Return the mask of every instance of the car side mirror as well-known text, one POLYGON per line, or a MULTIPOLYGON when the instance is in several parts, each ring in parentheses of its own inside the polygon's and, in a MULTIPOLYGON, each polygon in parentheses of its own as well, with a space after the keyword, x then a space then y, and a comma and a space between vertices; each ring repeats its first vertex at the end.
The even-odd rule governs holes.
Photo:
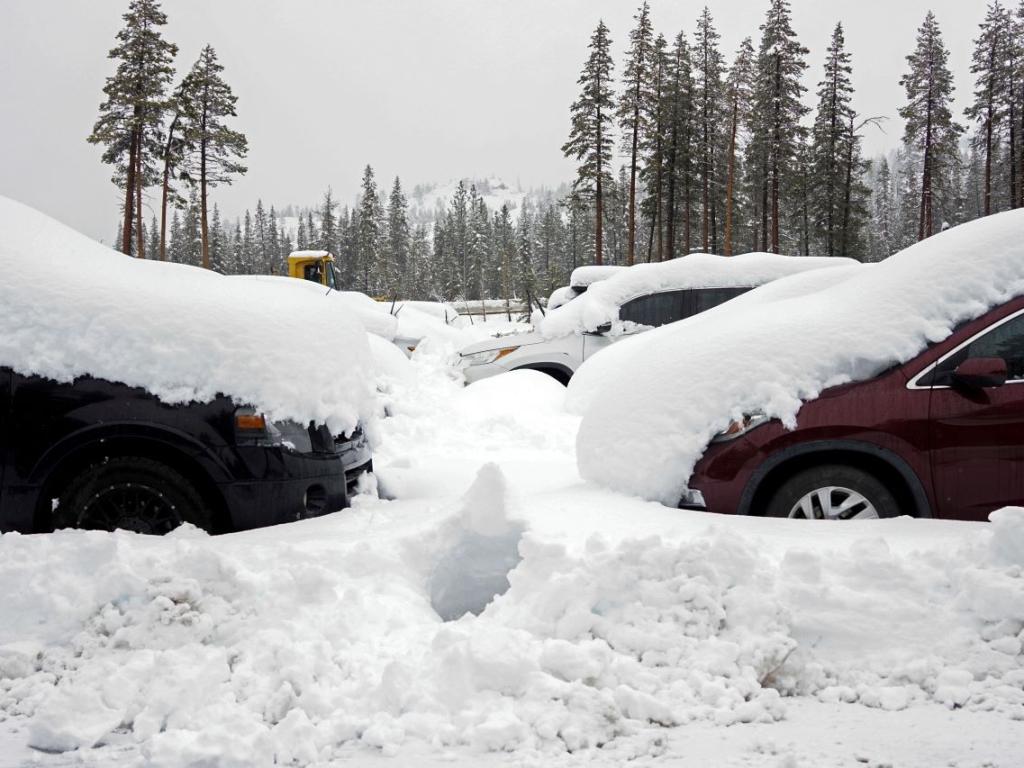
POLYGON ((607 333, 611 330, 611 322, 606 322, 594 328, 590 333, 593 335, 603 335, 607 333))
POLYGON ((961 363, 953 372, 952 379, 954 386, 976 389, 1001 387, 1006 381, 1008 372, 1005 360, 997 357, 989 358, 970 358, 961 363))

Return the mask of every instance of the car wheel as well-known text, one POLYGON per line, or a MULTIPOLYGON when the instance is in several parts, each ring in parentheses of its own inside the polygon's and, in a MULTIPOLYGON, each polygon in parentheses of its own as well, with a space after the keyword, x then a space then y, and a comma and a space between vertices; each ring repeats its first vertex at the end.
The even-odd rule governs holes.
POLYGON ((834 520, 857 519, 873 519, 897 516, 901 513, 894 496, 885 485, 872 475, 855 467, 840 465, 826 465, 803 470, 784 482, 774 494, 766 510, 766 516, 805 519, 825 519, 834 520))
POLYGON ((201 497, 193 485, 181 474, 162 463, 140 457, 119 457, 89 468, 71 480, 59 499, 53 520, 55 529, 70 527, 113 531, 122 529, 145 534, 163 535, 186 522, 210 530, 210 521, 201 497))

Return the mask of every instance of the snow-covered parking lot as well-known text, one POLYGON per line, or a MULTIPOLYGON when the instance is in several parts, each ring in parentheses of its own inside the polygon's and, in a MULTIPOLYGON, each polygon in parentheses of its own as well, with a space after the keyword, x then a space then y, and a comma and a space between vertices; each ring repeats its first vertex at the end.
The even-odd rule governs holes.
POLYGON ((302 523, 212 538, 192 528, 161 538, 82 531, 0 539, 0 765, 558 765, 821 766, 1018 766, 1024 748, 1024 510, 1003 510, 988 524, 902 519, 825 524, 699 514, 615 494, 580 481, 574 456, 578 419, 564 410, 565 389, 535 371, 516 372, 465 388, 445 362, 451 347, 426 345, 381 381, 386 418, 379 419, 375 460, 381 493, 360 495, 351 510, 302 523), (512 564, 508 591, 479 614, 444 622, 437 612, 474 598, 458 591, 468 583, 494 583, 489 564, 512 564))

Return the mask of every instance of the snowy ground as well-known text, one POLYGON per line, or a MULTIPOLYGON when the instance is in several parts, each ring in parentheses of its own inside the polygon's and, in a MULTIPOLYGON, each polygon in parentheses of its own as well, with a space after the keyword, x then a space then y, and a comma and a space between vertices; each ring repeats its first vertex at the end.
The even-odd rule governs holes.
POLYGON ((520 372, 464 388, 429 348, 418 351, 405 375, 388 380, 375 460, 383 498, 361 495, 351 511, 287 526, 214 538, 186 529, 163 539, 90 532, 0 538, 0 768, 25 765, 261 766, 266 765, 621 765, 823 767, 852 766, 1011 768, 1024 760, 1024 510, 1006 510, 990 525, 903 519, 835 525, 705 515, 666 508, 582 483, 573 454, 578 420, 563 409, 564 389, 539 374, 520 372), (444 623, 437 613, 474 603, 466 585, 503 586, 493 563, 512 563, 509 590, 478 615, 444 623))

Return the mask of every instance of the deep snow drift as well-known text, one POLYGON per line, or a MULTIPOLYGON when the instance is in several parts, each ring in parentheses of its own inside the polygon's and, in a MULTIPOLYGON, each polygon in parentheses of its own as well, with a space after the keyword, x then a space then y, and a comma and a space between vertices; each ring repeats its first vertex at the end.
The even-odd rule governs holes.
MULTIPOLYGON (((835 273, 836 284, 827 284, 833 269, 816 276, 802 275, 765 286, 709 312, 622 342, 612 356, 596 355, 579 369, 568 390, 572 409, 584 414, 576 444, 580 471, 585 478, 628 493, 675 505, 694 466, 712 437, 744 414, 763 413, 793 426, 802 402, 816 397, 826 387, 869 378, 893 364, 909 361, 929 344, 946 338, 957 324, 1024 292, 1024 211, 1012 211, 961 225, 913 246, 880 263, 835 273)), ((611 285, 611 279, 594 287, 593 291, 611 285)), ((583 297, 560 310, 572 309, 583 297)))
POLYGON ((401 500, 359 497, 353 510, 301 523, 211 539, 187 527, 163 539, 91 532, 0 537, 0 710, 22 739, 44 749, 88 748, 82 759, 104 765, 140 758, 149 766, 349 764, 376 754, 397 756, 398 764, 487 764, 487 752, 526 765, 562 763, 620 765, 629 760, 660 757, 692 766, 723 765, 722 753, 741 751, 736 764, 815 768, 866 763, 884 736, 906 713, 917 728, 895 740, 913 745, 901 766, 1014 764, 1024 733, 1024 509, 999 512, 993 525, 903 519, 819 526, 802 521, 731 518, 678 511, 578 483, 571 451, 577 418, 564 411, 565 390, 531 370, 463 389, 438 356, 415 354, 407 376, 390 380, 376 463, 382 486, 401 500), (443 622, 430 602, 445 562, 472 568, 486 552, 465 534, 518 537, 523 529, 507 591, 476 616, 443 622), (935 752, 937 737, 968 724, 989 729, 958 736, 964 751, 935 752), (691 734, 727 728, 695 758, 691 734), (788 721, 797 747, 772 746, 788 721), (747 746, 747 726, 764 735, 747 746), (838 724, 854 729, 843 744, 838 724))
POLYGON ((256 406, 273 418, 326 423, 336 432, 347 431, 373 412, 373 365, 363 327, 341 301, 311 300, 308 290, 282 290, 278 280, 233 279, 191 266, 128 258, 19 203, 0 196, 0 363, 24 374, 36 374, 64 382, 85 374, 144 388, 170 403, 207 400, 224 393, 239 403, 256 406))

